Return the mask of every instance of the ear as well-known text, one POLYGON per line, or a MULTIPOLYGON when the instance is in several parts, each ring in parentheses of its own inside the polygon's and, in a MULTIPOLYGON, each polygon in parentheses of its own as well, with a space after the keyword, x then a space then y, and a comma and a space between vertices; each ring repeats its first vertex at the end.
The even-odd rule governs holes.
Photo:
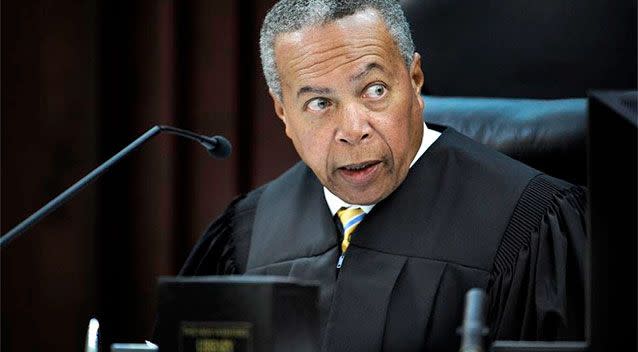
POLYGON ((424 83, 424 76, 423 72, 421 68, 421 57, 419 53, 415 52, 413 58, 412 63, 410 69, 410 74, 413 90, 415 95, 416 95, 422 110, 424 107, 424 103, 421 94, 421 89, 424 83))
POLYGON ((286 114, 284 106, 280 98, 270 89, 269 88, 269 93, 273 101, 274 109, 276 114, 280 120, 284 123, 286 136, 287 135, 290 139, 290 134, 286 116, 286 114))

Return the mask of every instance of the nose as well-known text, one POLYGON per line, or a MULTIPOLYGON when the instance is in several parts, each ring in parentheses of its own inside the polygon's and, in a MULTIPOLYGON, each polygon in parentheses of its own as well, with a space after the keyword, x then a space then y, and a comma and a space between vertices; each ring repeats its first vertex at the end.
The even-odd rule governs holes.
POLYGON ((335 137, 337 142, 352 145, 356 145, 365 141, 371 137, 372 129, 369 122, 369 117, 366 110, 355 105, 351 105, 344 108, 338 123, 337 129, 335 137))

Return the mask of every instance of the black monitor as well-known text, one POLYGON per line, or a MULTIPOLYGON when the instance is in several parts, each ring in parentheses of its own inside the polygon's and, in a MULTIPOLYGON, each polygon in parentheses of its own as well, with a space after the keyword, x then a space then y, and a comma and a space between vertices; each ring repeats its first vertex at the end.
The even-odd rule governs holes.
POLYGON ((637 182, 636 169, 637 161, 638 91, 601 91, 589 93, 588 152, 588 182, 590 206, 589 221, 590 251, 590 266, 588 325, 587 329, 590 351, 637 351, 637 279, 638 275, 637 246, 637 182))

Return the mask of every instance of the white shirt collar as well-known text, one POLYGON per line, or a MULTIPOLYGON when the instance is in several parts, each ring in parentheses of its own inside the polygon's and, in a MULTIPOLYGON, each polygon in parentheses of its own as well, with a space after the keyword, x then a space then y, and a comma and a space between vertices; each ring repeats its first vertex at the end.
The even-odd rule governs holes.
MULTIPOLYGON (((337 211, 343 207, 347 208, 350 207, 360 207, 366 214, 369 213, 376 204, 368 205, 359 205, 346 203, 325 187, 323 187, 324 194, 326 201, 333 216, 337 213, 337 211)), ((439 137, 441 133, 437 131, 428 129, 424 122, 423 134, 421 144, 413 160, 410 165, 410 169, 416 162, 434 142, 439 137)))

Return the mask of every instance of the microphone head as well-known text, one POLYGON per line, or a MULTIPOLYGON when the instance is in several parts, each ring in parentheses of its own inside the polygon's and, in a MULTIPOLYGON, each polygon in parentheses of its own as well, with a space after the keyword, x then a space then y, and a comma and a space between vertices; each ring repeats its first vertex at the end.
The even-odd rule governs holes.
POLYGON ((217 135, 219 136, 214 136, 209 138, 210 143, 203 143, 207 150, 210 155, 217 159, 224 159, 231 155, 232 148, 231 144, 225 137, 217 135))

